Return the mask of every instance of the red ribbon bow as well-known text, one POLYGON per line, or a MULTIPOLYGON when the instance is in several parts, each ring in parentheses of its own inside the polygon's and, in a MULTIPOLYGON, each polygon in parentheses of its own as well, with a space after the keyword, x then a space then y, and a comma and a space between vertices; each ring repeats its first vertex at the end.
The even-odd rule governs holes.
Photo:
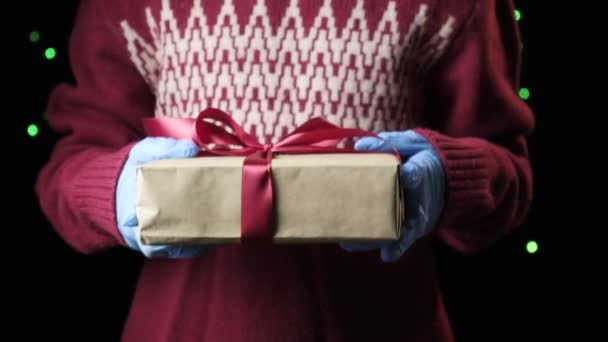
POLYGON ((377 136, 372 133, 359 129, 340 128, 320 117, 309 120, 275 144, 260 144, 254 136, 245 132, 229 115, 218 109, 210 108, 201 112, 196 119, 186 118, 166 118, 158 119, 150 118, 144 119, 144 127, 149 136, 162 136, 180 139, 190 139, 200 147, 202 154, 230 156, 245 156, 242 175, 241 218, 241 239, 272 239, 274 234, 272 221, 273 195, 271 177, 271 161, 274 153, 300 154, 321 153, 352 153, 356 150, 345 148, 338 148, 337 143, 346 138, 369 136, 377 136), (231 128, 232 133, 225 128, 231 128))

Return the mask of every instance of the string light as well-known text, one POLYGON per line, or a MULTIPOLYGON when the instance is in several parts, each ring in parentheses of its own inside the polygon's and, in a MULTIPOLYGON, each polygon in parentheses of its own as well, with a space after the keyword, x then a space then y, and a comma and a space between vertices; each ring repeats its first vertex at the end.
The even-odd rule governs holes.
POLYGON ((29 35, 29 40, 33 43, 35 43, 39 41, 40 39, 40 35, 38 31, 31 31, 29 35))
POLYGON ((34 124, 30 124, 27 128, 27 132, 30 137, 34 137, 38 135, 39 131, 39 130, 38 126, 34 124))
POLYGON ((56 50, 54 48, 50 47, 46 49, 44 53, 46 59, 51 60, 55 58, 56 56, 56 50))
MULTIPOLYGON (((525 245, 525 249, 528 254, 533 254, 537 253, 539 248, 538 243, 534 240, 528 240, 525 245)), ((528 100, 530 97, 530 90, 525 87, 521 87, 518 92, 519 97, 524 100, 528 100)), ((522 13, 519 9, 515 9, 514 14, 515 20, 518 22, 522 20, 522 13)), ((520 41, 520 48, 523 52, 524 46, 523 41, 520 41)))
POLYGON ((538 250, 538 245, 536 241, 532 240, 531 240, 527 242, 526 246, 526 250, 529 254, 533 254, 537 252, 538 250))

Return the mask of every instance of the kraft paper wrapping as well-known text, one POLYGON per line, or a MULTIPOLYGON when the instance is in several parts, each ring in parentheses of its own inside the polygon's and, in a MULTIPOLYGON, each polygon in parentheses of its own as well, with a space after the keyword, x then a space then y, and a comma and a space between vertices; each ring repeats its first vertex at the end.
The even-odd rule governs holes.
MULTIPOLYGON (((276 155, 271 164, 274 199, 274 243, 283 243, 394 240, 398 239, 404 214, 404 207, 399 162, 393 155, 369 153, 276 155)), ((138 189, 136 210, 140 226, 142 244, 184 244, 239 243, 241 234, 240 201, 243 157, 197 157, 199 158, 161 160, 148 163, 138 168, 138 189)))

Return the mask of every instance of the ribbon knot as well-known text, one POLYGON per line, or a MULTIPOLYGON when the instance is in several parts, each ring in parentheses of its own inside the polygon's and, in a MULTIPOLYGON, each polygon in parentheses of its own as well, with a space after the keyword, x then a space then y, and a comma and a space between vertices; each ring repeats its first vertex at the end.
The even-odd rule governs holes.
POLYGON ((271 173, 272 155, 276 153, 297 154, 328 153, 352 153, 357 151, 350 149, 337 147, 338 143, 345 138, 369 136, 379 137, 375 134, 359 129, 341 128, 320 117, 311 119, 274 144, 262 144, 253 136, 247 133, 227 114, 215 108, 210 108, 201 112, 196 119, 184 118, 144 118, 144 127, 149 136, 166 136, 178 139, 190 139, 200 147, 203 155, 244 156, 242 175, 241 214, 241 240, 271 240, 274 235, 273 212, 273 197, 271 173))

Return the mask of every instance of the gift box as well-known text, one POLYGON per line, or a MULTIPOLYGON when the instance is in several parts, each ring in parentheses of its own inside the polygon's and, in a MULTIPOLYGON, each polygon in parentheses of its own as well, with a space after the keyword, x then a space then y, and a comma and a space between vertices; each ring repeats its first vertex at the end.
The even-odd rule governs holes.
MULTIPOLYGON (((328 154, 314 154, 276 155, 271 159, 272 213, 272 242, 281 243, 394 240, 399 237, 404 205, 400 181, 400 163, 393 155, 370 153, 328 154)), ((185 244, 236 243, 242 240, 242 170, 245 157, 216 156, 153 161, 138 168, 137 216, 139 220, 142 243, 147 244, 185 244)), ((249 210, 256 210, 256 204, 252 203, 249 210)))
POLYGON ((257 240, 285 243, 330 242, 394 240, 398 239, 404 214, 404 207, 400 173, 401 162, 398 154, 361 152, 337 146, 342 139, 376 135, 359 129, 349 129, 338 127, 323 118, 314 118, 306 122, 275 144, 262 144, 253 136, 245 132, 228 114, 212 107, 200 113, 196 119, 184 118, 153 118, 144 120, 144 127, 149 135, 191 140, 201 147, 201 153, 196 158, 159 160, 139 166, 137 172, 138 184, 136 202, 136 213, 139 221, 141 242, 150 245, 176 245, 230 243, 257 240))

